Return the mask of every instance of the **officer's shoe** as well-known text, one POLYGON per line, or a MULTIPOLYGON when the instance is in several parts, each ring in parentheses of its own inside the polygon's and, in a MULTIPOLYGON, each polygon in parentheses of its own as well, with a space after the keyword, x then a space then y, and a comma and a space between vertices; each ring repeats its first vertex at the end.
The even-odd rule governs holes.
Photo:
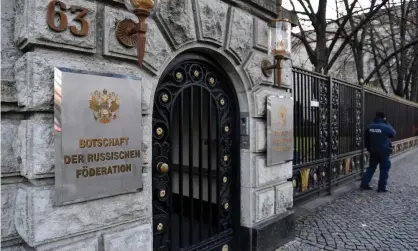
POLYGON ((379 192, 383 192, 384 193, 389 191, 385 188, 380 188, 376 191, 379 192))
POLYGON ((372 190, 373 188, 369 185, 361 184, 360 187, 361 190, 372 190))

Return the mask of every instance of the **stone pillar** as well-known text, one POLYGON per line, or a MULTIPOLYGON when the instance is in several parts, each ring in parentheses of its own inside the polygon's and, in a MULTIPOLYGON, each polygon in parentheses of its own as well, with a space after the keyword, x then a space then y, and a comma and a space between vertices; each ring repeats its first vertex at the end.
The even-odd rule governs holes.
POLYGON ((252 83, 252 99, 253 97, 251 124, 251 147, 246 150, 241 150, 241 216, 242 232, 241 239, 244 240, 242 250, 274 250, 285 243, 294 238, 294 220, 292 208, 293 204, 293 189, 291 181, 293 165, 291 161, 281 164, 270 166, 266 165, 267 130, 266 117, 266 104, 268 95, 291 97, 290 91, 293 85, 292 63, 290 59, 286 60, 283 67, 281 88, 277 88, 274 81, 275 73, 270 77, 264 76, 261 70, 261 61, 266 58, 267 46, 267 23, 256 19, 254 33, 254 45, 260 52, 254 52, 246 64, 245 68, 252 83))

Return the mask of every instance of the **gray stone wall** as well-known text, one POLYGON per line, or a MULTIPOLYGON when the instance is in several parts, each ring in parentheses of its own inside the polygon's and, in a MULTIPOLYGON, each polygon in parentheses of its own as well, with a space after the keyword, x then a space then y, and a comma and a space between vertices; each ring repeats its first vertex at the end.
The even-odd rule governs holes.
MULTIPOLYGON (((280 215, 292 206, 292 185, 286 180, 292 176, 292 164, 288 163, 266 168, 266 95, 277 95, 288 90, 273 87, 273 77, 265 77, 260 70, 261 60, 267 57, 267 19, 272 18, 271 13, 258 10, 256 15, 248 10, 247 1, 191 0, 162 0, 160 11, 148 19, 147 43, 143 70, 137 66, 136 50, 123 47, 116 41, 115 30, 117 22, 126 18, 136 19, 119 0, 62 0, 67 6, 79 5, 88 9, 89 13, 86 17, 90 27, 88 35, 83 37, 75 37, 67 30, 58 34, 48 28, 45 17, 49 0, 1 0, 2 14, 2 62, 1 66, 2 114, 1 144, 2 204, 2 246, 4 250, 152 250, 151 145, 151 132, 153 96, 160 76, 169 62, 182 52, 193 49, 213 57, 228 72, 237 93, 241 112, 250 114, 250 149, 241 149, 241 225, 251 227, 280 215), (117 196, 60 207, 53 206, 54 190, 53 111, 53 67, 64 67, 90 71, 133 75, 142 81, 143 134, 144 146, 143 176, 144 188, 141 192, 117 196)), ((286 61, 283 82, 292 83, 291 62, 286 61)), ((69 23, 77 15, 67 11, 69 23)))

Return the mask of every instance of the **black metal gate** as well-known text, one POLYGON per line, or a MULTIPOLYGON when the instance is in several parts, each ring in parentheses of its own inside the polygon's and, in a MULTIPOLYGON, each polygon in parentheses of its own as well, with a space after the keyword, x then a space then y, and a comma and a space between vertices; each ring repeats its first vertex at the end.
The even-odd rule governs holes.
POLYGON ((172 63, 162 77, 155 93, 153 113, 153 216, 154 250, 168 251, 185 250, 235 250, 233 235, 237 221, 239 226, 239 196, 238 189, 239 175, 239 129, 236 118, 238 105, 234 91, 224 73, 204 58, 188 55, 172 63))

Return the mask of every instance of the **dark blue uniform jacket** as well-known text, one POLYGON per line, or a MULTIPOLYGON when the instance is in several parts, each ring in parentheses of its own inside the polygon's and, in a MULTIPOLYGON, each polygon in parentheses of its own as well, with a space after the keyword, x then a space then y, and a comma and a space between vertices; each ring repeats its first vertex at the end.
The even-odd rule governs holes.
POLYGON ((393 127, 389 124, 383 119, 376 119, 374 123, 368 125, 365 131, 365 145, 368 151, 371 153, 382 155, 389 155, 392 150, 392 144, 390 138, 395 137, 396 133, 393 127))

